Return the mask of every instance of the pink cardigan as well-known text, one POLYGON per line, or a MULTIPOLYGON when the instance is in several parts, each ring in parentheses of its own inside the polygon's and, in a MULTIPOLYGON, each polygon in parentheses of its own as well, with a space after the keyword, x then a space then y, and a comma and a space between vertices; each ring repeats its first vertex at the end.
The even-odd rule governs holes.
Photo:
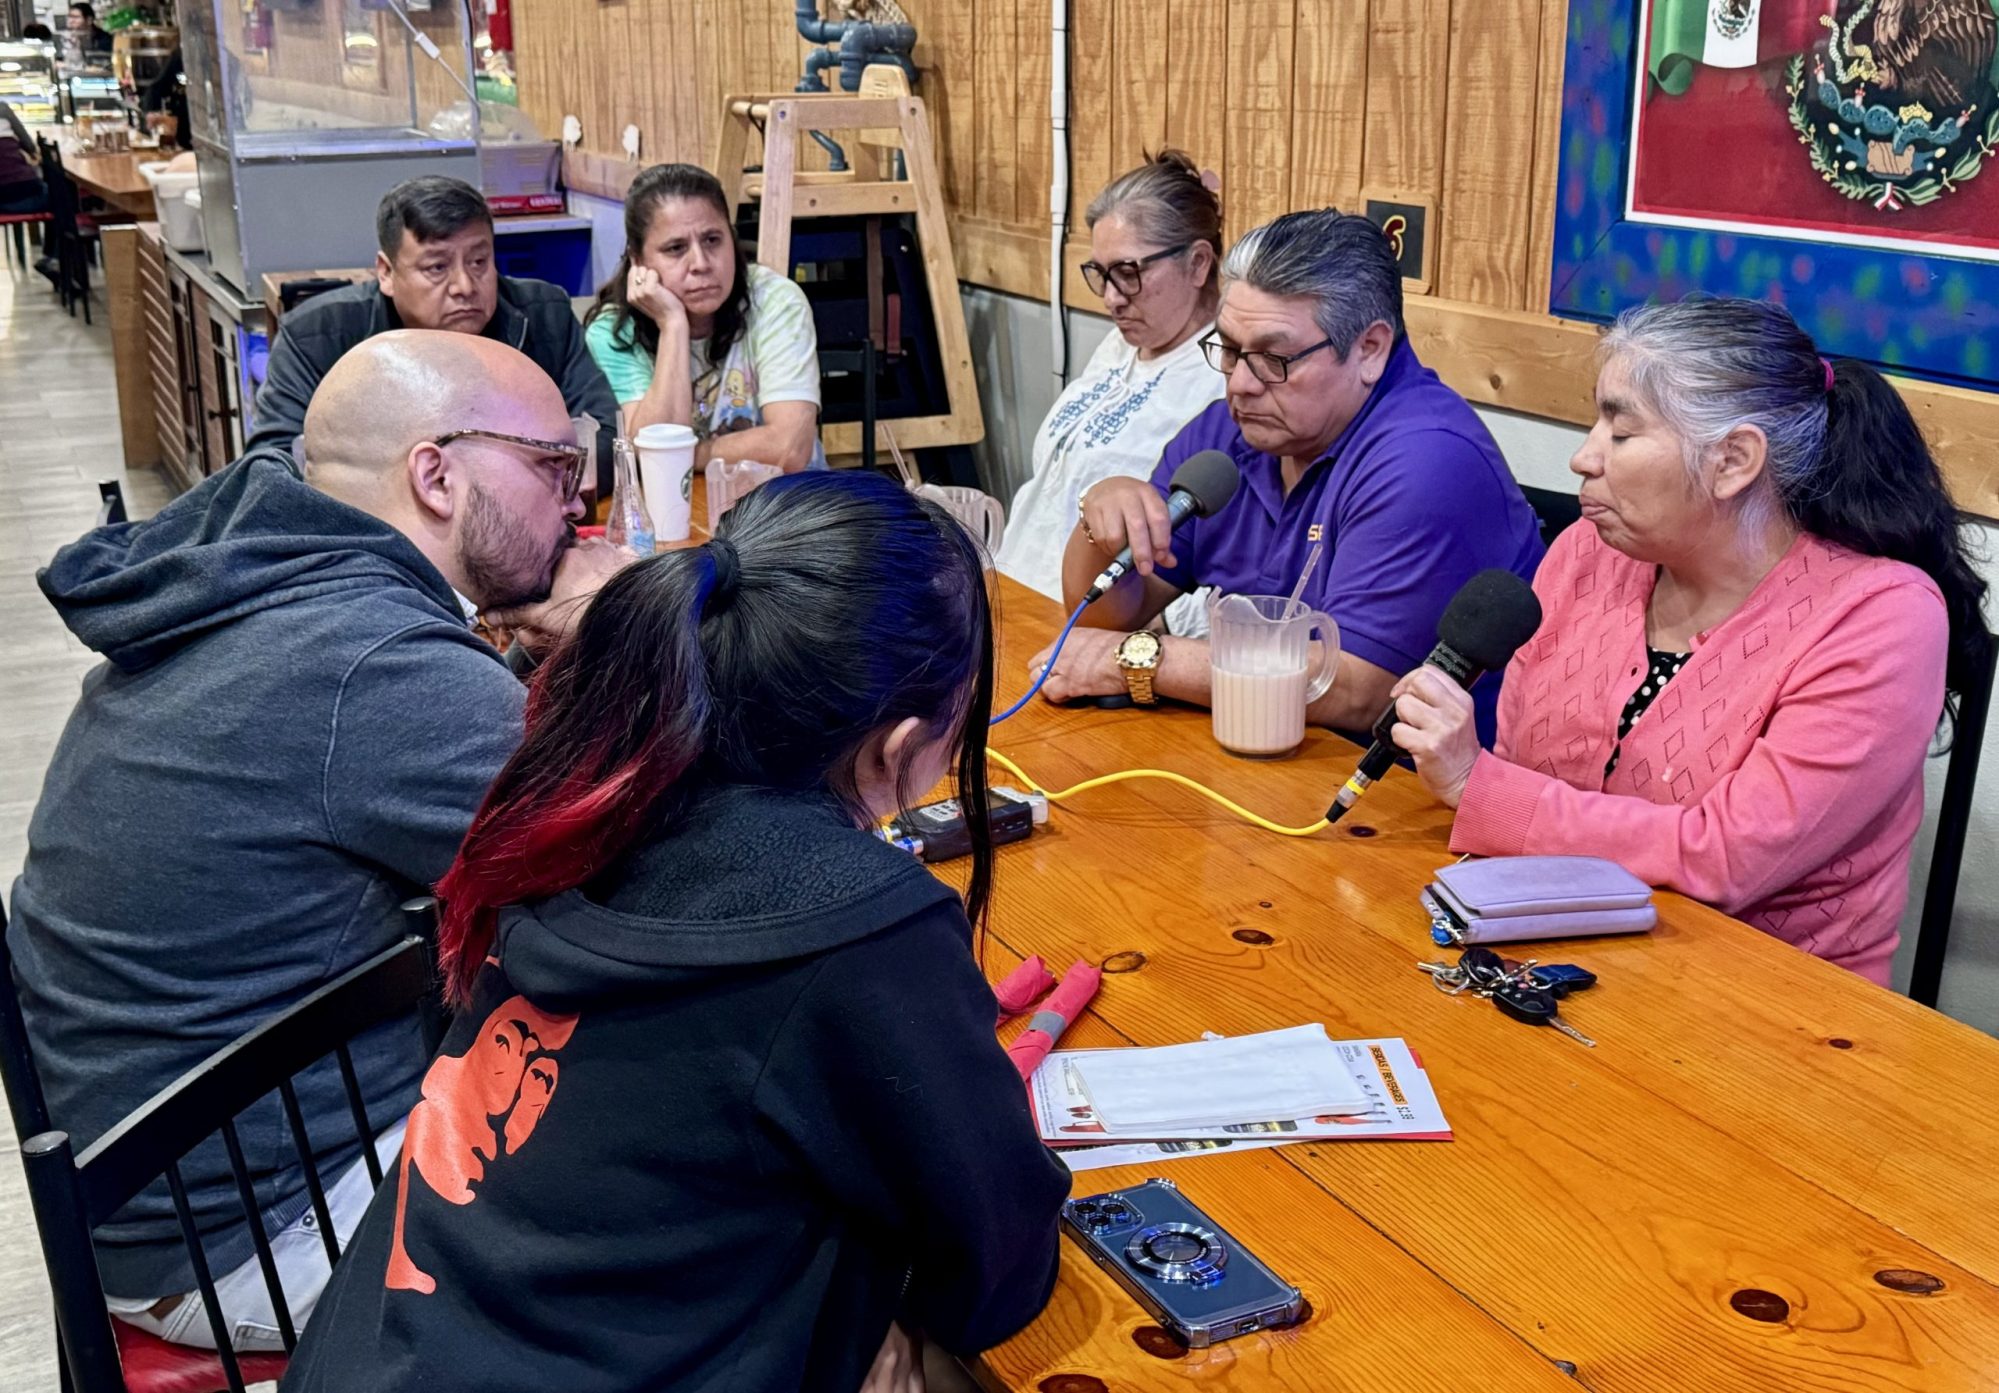
POLYGON ((1649 883, 1687 894, 1884 985, 1907 892, 1912 841, 1922 817, 1924 759, 1942 709, 1948 626, 1941 594, 1928 577, 1907 564, 1859 555, 1811 536, 1801 536, 1734 615, 1696 638, 1692 657, 1634 724, 1611 777, 1603 777, 1620 713, 1646 671, 1645 612, 1657 571, 1608 547, 1586 520, 1557 538, 1535 580, 1544 623, 1508 667, 1500 701, 1497 752, 1480 754, 1464 792, 1452 834, 1452 850, 1485 854, 1597 854, 1616 860, 1649 883))

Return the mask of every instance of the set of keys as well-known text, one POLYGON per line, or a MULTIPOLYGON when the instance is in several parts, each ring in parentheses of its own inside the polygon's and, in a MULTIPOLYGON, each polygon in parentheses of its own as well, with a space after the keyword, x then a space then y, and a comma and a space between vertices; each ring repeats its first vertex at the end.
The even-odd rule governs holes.
POLYGON ((1596 984, 1596 975, 1582 968, 1566 964, 1542 965, 1532 959, 1522 962, 1506 959, 1485 947, 1467 948, 1456 963, 1420 961, 1416 966, 1429 975, 1437 989, 1453 996, 1468 993, 1490 1000, 1501 1013, 1530 1025, 1548 1026, 1592 1049, 1596 1043, 1563 1020, 1559 1012, 1559 1000, 1596 984))

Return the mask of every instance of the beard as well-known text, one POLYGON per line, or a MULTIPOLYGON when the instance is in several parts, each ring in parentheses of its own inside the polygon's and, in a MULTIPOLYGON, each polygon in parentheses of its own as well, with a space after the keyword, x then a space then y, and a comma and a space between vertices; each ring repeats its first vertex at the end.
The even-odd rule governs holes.
POLYGON ((464 529, 459 544, 459 563, 473 591, 469 597, 483 609, 505 609, 544 601, 550 594, 555 566, 572 539, 566 527, 552 545, 542 541, 534 528, 509 512, 476 481, 470 488, 464 529))

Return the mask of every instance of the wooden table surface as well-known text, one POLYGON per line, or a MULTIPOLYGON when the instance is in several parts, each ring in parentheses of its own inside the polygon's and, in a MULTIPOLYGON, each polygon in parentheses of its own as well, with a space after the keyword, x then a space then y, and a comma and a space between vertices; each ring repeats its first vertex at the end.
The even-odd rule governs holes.
POLYGON ((54 138, 61 154, 64 168, 72 180, 85 190, 141 220, 151 219, 155 215, 154 200, 150 186, 138 169, 138 165, 171 158, 172 153, 155 150, 138 150, 114 154, 94 154, 85 152, 80 141, 72 130, 66 127, 55 130, 54 138))
MULTIPOLYGON (((1413 964, 1436 956, 1415 893, 1448 855, 1449 813, 1398 770, 1332 830, 1309 839, 1279 838, 1159 780, 1117 784, 1058 804, 1046 829, 1001 851, 987 968, 995 976, 1033 952, 1054 967, 1130 954, 1065 1045, 1159 1044, 1319 1021, 1337 1038, 1405 1036, 1425 1063, 1457 1138, 1449 1143, 1309 1143, 1078 1175, 1078 1194, 1165 1174, 1309 1296, 1314 1314, 1302 1327, 1183 1353, 1161 1339, 1135 1305, 1064 1240, 1065 1271, 1047 1313, 988 1358, 982 1375, 996 1387, 1058 1393, 1187 1387, 1354 1389, 1826 1390, 1999 1389, 1999 1236, 1987 1193, 1999 1170, 1999 1126, 1986 1102, 1999 1071, 1999 1042, 1682 898, 1664 894, 1654 934, 1546 946, 1542 958, 1584 963, 1603 979, 1563 1012, 1598 1048, 1508 1020, 1485 1002, 1439 994, 1413 964)), ((1316 731, 1293 759, 1253 764, 1222 752, 1201 710, 1059 710, 1038 702, 994 732, 993 744, 1050 789, 1125 767, 1161 767, 1194 777, 1282 824, 1316 821, 1359 752, 1342 738, 1316 731)), ((1057 606, 1005 581, 998 707, 1026 686, 1025 661, 1057 631, 1057 606)))
MULTIPOLYGON (((1077 958, 1113 965, 1091 1010, 1062 1040, 1065 1047, 1152 1045, 1322 1021, 1335 1039, 1404 1036, 1425 1064, 1456 1138, 1449 1142, 1308 1143, 1079 1173, 1075 1193, 1095 1193, 1163 1174, 1308 1296, 1312 1313, 1300 1327, 1182 1351, 1065 1238, 1061 1279, 1047 1311, 977 1369, 989 1388, 1054 1393, 1211 1388, 1397 1393, 1401 1390, 1595 1390, 1599 1393, 1854 1393, 1858 1390, 1999 1390, 1999 1229, 1989 1199, 1999 1168, 1999 1122, 1986 1102, 1999 1075, 1999 1041, 1676 895, 1660 894, 1661 925, 1648 935, 1525 946, 1528 954, 1589 966, 1601 982, 1563 1011, 1597 1048, 1503 1018, 1489 1003, 1439 994, 1413 964, 1437 957, 1415 894, 1449 855, 1449 813, 1397 769, 1334 828, 1309 839, 1280 838, 1162 780, 1125 782, 1066 799, 1030 839, 1001 849, 985 963, 992 978, 1037 952, 1058 972, 1077 958)), ((1286 826, 1315 822, 1360 752, 1341 737, 1315 730, 1290 760, 1245 762, 1215 745, 1206 711, 1064 709, 1037 702, 994 731, 991 745, 1052 790, 1118 769, 1148 767, 1183 773, 1286 826)), ((998 710, 1026 688, 1026 661, 1059 630, 1057 605, 1001 580, 998 710)), ((693 545, 705 539, 705 490, 695 478, 693 545)))

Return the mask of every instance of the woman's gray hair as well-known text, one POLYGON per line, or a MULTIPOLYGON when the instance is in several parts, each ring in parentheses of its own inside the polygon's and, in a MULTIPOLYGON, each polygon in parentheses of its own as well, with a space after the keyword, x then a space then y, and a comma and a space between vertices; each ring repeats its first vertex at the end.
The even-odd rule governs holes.
POLYGON ((1344 359, 1357 339, 1375 322, 1387 323, 1398 340, 1404 335, 1401 274, 1387 236, 1369 220, 1331 208, 1288 213, 1242 236, 1229 251, 1221 275, 1275 296, 1305 298, 1315 301, 1314 319, 1337 355, 1344 359))
POLYGON ((1739 425, 1755 426, 1767 440, 1766 474, 1772 484, 1745 501, 1745 521, 1761 523, 1779 505, 1795 519, 1820 489, 1829 409, 1828 369, 1810 338, 1782 306, 1743 299, 1694 298, 1636 307, 1621 314, 1599 343, 1599 363, 1618 362, 1627 372, 1633 391, 1682 439, 1689 476, 1697 481, 1706 455, 1739 425))
MULTIPOLYGON (((1197 242, 1209 243, 1218 265, 1222 254, 1221 232, 1222 216, 1219 199, 1188 155, 1169 148, 1113 180, 1091 201, 1085 216, 1087 226, 1094 228, 1101 219, 1115 214, 1129 223, 1140 236, 1162 248, 1197 242)), ((1209 283, 1213 283, 1215 272, 1210 270, 1209 283)))

